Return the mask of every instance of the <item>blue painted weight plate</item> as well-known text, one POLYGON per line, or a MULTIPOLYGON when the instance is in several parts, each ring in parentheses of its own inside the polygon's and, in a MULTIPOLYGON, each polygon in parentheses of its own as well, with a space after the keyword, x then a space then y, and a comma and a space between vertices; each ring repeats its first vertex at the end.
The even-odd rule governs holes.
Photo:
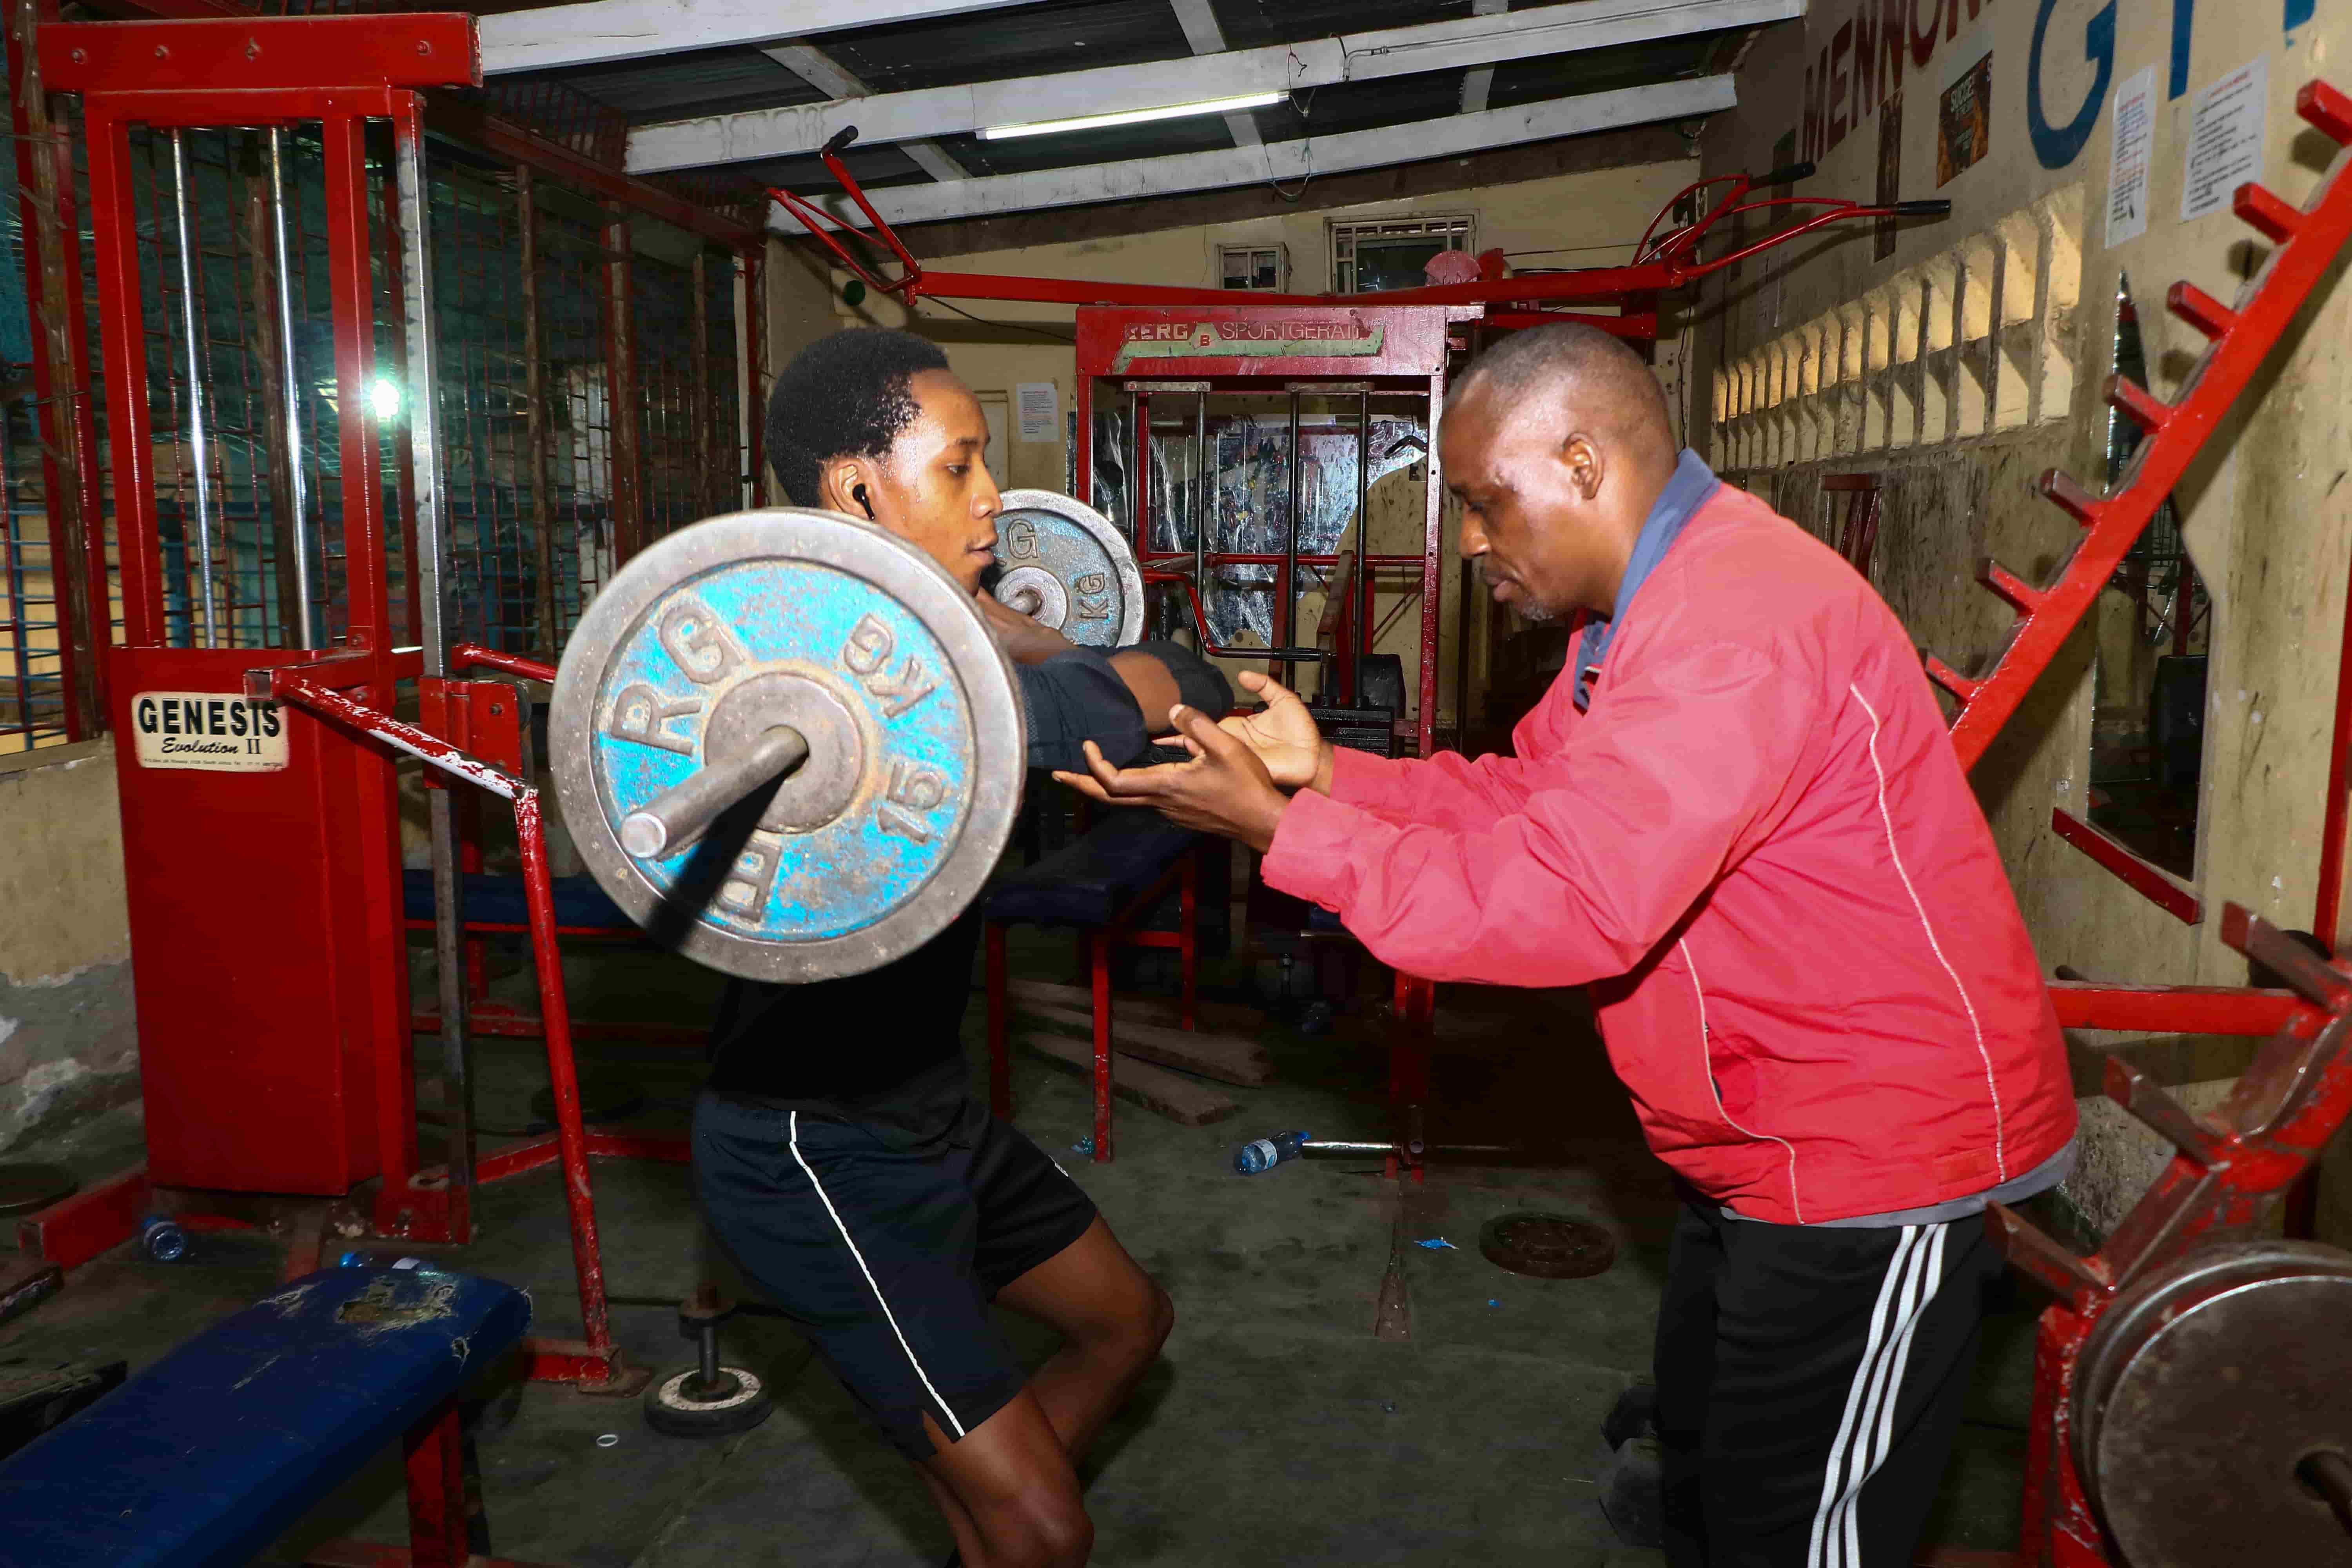
POLYGON ((758 979, 806 982, 873 969, 935 935, 975 897, 1008 837, 1024 773, 1025 738, 1016 682, 968 594, 924 554, 862 521, 803 509, 774 509, 710 520, 656 542, 622 570, 590 605, 564 654, 551 718, 551 753, 565 818, 592 874, 656 939, 716 968, 758 979), (620 847, 617 826, 633 812, 778 722, 803 731, 811 757, 775 791, 755 831, 717 829, 667 857, 635 858, 620 847))
MULTIPOLYGON (((767 560, 720 567, 672 588, 644 613, 605 668, 593 743, 598 790, 611 822, 681 783, 706 762, 705 722, 744 682, 775 672, 815 682, 845 706, 861 735, 866 765, 845 808, 828 823, 800 832, 755 832, 703 919, 756 941, 796 942, 839 936, 868 927, 929 881, 952 850, 971 806, 978 759, 970 707, 943 647, 920 619, 873 584, 828 566, 767 560), (699 682, 670 649, 684 645, 690 662, 728 668, 719 680, 699 682), (642 731, 635 721, 648 693, 668 717, 642 731)), ((664 859, 631 858, 637 873, 665 895, 698 869, 695 845, 664 859)))
POLYGON ((1141 637, 1144 586, 1128 538, 1102 514, 1070 497, 1042 489, 1019 489, 1003 492, 996 523, 996 560, 1003 570, 993 590, 996 599, 1056 629, 1079 645, 1107 648, 1130 646, 1141 637))

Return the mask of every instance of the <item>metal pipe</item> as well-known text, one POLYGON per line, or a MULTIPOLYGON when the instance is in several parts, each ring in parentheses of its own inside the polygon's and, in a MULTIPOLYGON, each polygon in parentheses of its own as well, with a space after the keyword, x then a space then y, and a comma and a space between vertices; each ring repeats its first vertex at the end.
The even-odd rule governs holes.
POLYGON ((1207 542, 1217 512, 1213 494, 1213 470, 1208 446, 1208 392, 1204 383, 1199 391, 1196 410, 1196 486, 1194 516, 1193 568, 1195 582, 1206 585, 1207 542))
POLYGON ((272 226, 276 262, 276 300, 283 400, 282 416, 289 456, 290 505, 295 575, 298 647, 306 649, 319 647, 315 620, 300 405, 301 385, 298 374, 290 270, 293 259, 288 234, 280 127, 268 129, 272 226))
POLYGON ((2321 1448, 2306 1456, 2296 1467, 2296 1476, 2307 1489, 2326 1500, 2347 1530, 2352 1532, 2352 1459, 2337 1449, 2321 1448))
POLYGON ((593 1353, 606 1354, 613 1346, 567 999, 564 991, 541 798, 536 790, 525 788, 513 797, 523 884, 528 906, 533 959, 538 976, 551 1089, 583 1319, 583 1336, 593 1353))
POLYGON ((209 648, 219 647, 214 578, 208 458, 194 254, 196 241, 191 215, 183 132, 176 127, 170 132, 174 183, 173 195, 179 250, 178 261, 183 299, 183 335, 188 381, 188 431, 194 474, 201 588, 200 598, 205 644, 209 648))
POLYGON ((1357 641, 1356 657, 1348 662, 1352 684, 1345 698, 1350 705, 1362 702, 1364 661, 1372 649, 1371 615, 1374 604, 1368 504, 1370 423, 1370 392, 1368 385, 1360 391, 1357 452, 1356 514, 1358 521, 1358 569, 1354 589, 1359 605, 1351 634, 1357 641))
MULTIPOLYGON (((1276 638, 1286 646, 1294 642, 1295 588, 1298 552, 1298 536, 1301 504, 1300 392, 1295 384, 1288 390, 1288 490, 1286 559, 1280 584, 1280 612, 1276 624, 1276 638)), ((1280 679, 1286 688, 1293 686, 1294 673, 1291 660, 1282 660, 1280 679)))
POLYGON ((715 1323, 705 1321, 698 1330, 698 1393, 706 1396, 715 1394, 720 1390, 721 1369, 719 1355, 717 1329, 715 1323))
MULTIPOLYGON (((446 679, 450 673, 446 594, 449 546, 442 494, 437 400, 437 349, 432 323, 431 275, 422 131, 414 93, 409 95, 406 113, 394 115, 394 175, 399 224, 398 296, 404 328, 410 506, 415 523, 408 595, 422 645, 422 674, 429 682, 446 679)), ((467 1201, 475 1182, 473 1099, 464 949, 463 871, 454 802, 446 789, 429 794, 430 839, 435 910, 435 942, 449 1179, 454 1201, 467 1201)))
POLYGON ((639 858, 655 858, 673 854, 708 829, 713 822, 758 789, 801 765, 810 754, 804 734, 785 725, 769 729, 749 750, 736 757, 705 766, 624 818, 618 836, 625 851, 639 858))
MULTIPOLYGON (((1394 1141, 1305 1140, 1299 1146, 1302 1153, 1350 1156, 1364 1155, 1385 1155, 1397 1152, 1398 1146, 1394 1141)), ((1445 1143, 1427 1146, 1425 1152, 1450 1153, 1510 1153, 1518 1152, 1518 1144, 1445 1143)))

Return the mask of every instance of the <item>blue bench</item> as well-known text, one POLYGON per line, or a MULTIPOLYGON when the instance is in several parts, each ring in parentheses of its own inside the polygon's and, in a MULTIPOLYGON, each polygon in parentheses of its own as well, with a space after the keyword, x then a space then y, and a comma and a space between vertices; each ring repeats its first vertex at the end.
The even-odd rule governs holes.
MULTIPOLYGON (((591 877, 554 878, 551 887, 558 930, 569 932, 605 932, 635 934, 637 928, 591 877)), ((528 905, 520 878, 467 872, 463 877, 463 906, 468 929, 519 931, 528 930, 528 905)), ((403 883, 405 921, 412 927, 431 927, 435 910, 431 870, 404 869, 403 883)))
MULTIPOLYGON (((311 1273, 200 1334, 0 1464, 0 1559, 58 1568, 175 1568, 246 1563, 397 1437, 406 1435, 412 1561, 417 1564, 467 1562, 467 1523, 456 1395, 470 1378, 519 1344, 530 1319, 526 1297, 504 1283, 435 1270, 343 1268, 311 1273)), ((337 1546, 314 1562, 385 1561, 385 1549, 337 1546)))

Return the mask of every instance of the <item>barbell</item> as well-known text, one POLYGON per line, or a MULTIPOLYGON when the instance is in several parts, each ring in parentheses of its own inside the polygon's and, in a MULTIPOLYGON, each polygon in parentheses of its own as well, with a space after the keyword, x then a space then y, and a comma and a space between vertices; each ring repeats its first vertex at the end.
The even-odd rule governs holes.
POLYGON ((919 946, 950 923, 978 893, 1009 840, 1025 775, 1026 735, 1018 681, 968 591, 922 552, 872 526, 832 512, 782 507, 711 518, 658 540, 622 567, 587 606, 561 658, 550 716, 550 752, 558 801, 583 862, 604 890, 657 942, 705 964, 748 979, 803 983, 866 972, 919 946))
MULTIPOLYGON (((1026 770, 1026 736, 1017 681, 969 593, 922 552, 866 522, 814 509, 772 508, 709 519, 661 539, 631 560, 587 605, 559 665, 549 726, 557 800, 586 867, 607 895, 661 943, 717 969, 754 980, 803 983, 866 972, 919 946, 953 921, 978 893, 1009 838, 1026 770)), ((1094 510, 1050 491, 1007 491, 998 518, 999 600, 1090 647, 1134 642, 1142 618, 1141 578, 1124 538, 1094 510)))

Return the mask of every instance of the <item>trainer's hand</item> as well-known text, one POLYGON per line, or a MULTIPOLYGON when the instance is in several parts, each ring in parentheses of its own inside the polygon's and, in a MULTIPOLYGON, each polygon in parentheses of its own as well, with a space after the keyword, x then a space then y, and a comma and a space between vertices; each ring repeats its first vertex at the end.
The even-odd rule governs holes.
POLYGON ((1181 705, 1171 710, 1171 721, 1193 759, 1181 764, 1124 770, 1110 765, 1092 741, 1085 742, 1087 773, 1056 772, 1055 777, 1100 804, 1152 806, 1177 825, 1237 840, 1263 852, 1271 845, 1287 801, 1255 752, 1199 710, 1181 705))
POLYGON ((1263 764, 1276 785, 1286 790, 1312 789, 1328 794, 1331 785, 1332 750, 1301 699, 1275 679, 1255 672, 1243 672, 1238 678, 1244 688, 1265 704, 1254 713, 1227 716, 1219 726, 1246 745, 1263 764))
POLYGON ((974 596, 992 634, 1009 658, 1018 664, 1036 664, 1071 649, 1075 645, 1060 633, 1002 604, 983 588, 974 596))

